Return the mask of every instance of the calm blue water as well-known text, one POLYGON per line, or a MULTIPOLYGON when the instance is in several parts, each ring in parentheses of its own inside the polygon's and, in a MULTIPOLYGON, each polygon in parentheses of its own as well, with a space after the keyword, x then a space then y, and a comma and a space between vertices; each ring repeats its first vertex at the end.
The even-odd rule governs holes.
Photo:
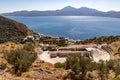
POLYGON ((82 40, 95 37, 106 36, 116 35, 120 35, 120 19, 116 18, 97 17, 89 16, 48 16, 26 17, 21 17, 6 16, 8 17, 15 20, 25 24, 32 30, 36 32, 41 33, 47 35, 59 36, 77 40, 78 39, 82 40))

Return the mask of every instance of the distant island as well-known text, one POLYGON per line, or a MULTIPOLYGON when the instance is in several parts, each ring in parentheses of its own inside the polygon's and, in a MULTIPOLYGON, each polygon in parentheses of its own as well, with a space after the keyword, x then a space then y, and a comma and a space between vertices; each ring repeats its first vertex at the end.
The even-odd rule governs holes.
POLYGON ((90 8, 85 7, 77 8, 76 8, 69 6, 65 7, 64 8, 59 10, 55 10, 41 11, 19 11, 8 13, 4 13, 0 14, 0 15, 7 16, 98 16, 107 17, 111 17, 120 18, 120 11, 116 11, 110 10, 112 11, 105 12, 90 8))

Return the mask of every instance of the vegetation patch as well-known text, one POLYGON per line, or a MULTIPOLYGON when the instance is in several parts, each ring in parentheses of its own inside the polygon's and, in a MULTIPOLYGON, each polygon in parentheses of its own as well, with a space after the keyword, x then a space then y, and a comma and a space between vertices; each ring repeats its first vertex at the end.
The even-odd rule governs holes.
POLYGON ((66 40, 66 39, 62 37, 58 38, 46 37, 42 37, 39 41, 40 43, 47 44, 56 45, 61 47, 62 46, 67 46, 68 44, 68 40, 66 40))
POLYGON ((18 75, 21 75, 22 73, 27 71, 31 65, 36 59, 37 57, 37 53, 34 52, 34 47, 30 44, 28 44, 23 47, 25 48, 13 50, 9 51, 5 51, 4 54, 5 59, 9 62, 8 63, 12 64, 14 67, 14 73, 18 75))
POLYGON ((76 44, 83 44, 96 43, 108 43, 109 44, 113 42, 120 41, 120 36, 102 36, 98 38, 97 37, 91 38, 93 39, 88 39, 81 41, 77 41, 76 44))
POLYGON ((99 63, 93 62, 88 58, 87 57, 79 56, 75 56, 73 57, 68 57, 65 63, 56 63, 55 66, 57 68, 63 68, 69 70, 67 69, 71 69, 72 71, 66 78, 66 79, 70 78, 68 79, 75 80, 91 80, 91 77, 93 77, 93 78, 92 80, 94 80, 94 77, 90 75, 92 74, 92 72, 96 71, 96 73, 94 74, 99 75, 96 77, 100 80, 108 79, 107 80, 112 79, 110 78, 109 77, 110 71, 114 71, 112 72, 116 75, 112 78, 119 76, 117 75, 120 75, 120 60, 112 60, 104 62, 105 61, 100 61, 99 63), (91 74, 88 74, 88 72, 91 72, 91 74))

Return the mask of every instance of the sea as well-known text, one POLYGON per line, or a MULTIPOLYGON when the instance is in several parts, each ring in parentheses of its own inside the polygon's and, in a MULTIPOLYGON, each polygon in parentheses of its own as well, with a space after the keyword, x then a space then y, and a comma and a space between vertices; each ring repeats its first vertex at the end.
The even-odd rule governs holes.
POLYGON ((21 16, 5 16, 7 17, 20 22, 26 25, 30 29, 34 31, 35 32, 46 35, 51 36, 63 37, 76 40, 83 40, 96 37, 105 36, 115 36, 120 35, 120 18, 101 17, 91 16, 35 16, 31 17, 21 16))

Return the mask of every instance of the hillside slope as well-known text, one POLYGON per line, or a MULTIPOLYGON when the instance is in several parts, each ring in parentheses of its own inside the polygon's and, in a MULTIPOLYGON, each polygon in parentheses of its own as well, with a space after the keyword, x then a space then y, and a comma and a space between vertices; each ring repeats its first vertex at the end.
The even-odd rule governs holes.
POLYGON ((15 41, 15 42, 19 41, 29 35, 33 35, 34 33, 34 32, 28 29, 26 25, 23 24, 13 20, 6 18, 2 16, 0 16, 0 43, 6 42, 9 41, 15 41))

